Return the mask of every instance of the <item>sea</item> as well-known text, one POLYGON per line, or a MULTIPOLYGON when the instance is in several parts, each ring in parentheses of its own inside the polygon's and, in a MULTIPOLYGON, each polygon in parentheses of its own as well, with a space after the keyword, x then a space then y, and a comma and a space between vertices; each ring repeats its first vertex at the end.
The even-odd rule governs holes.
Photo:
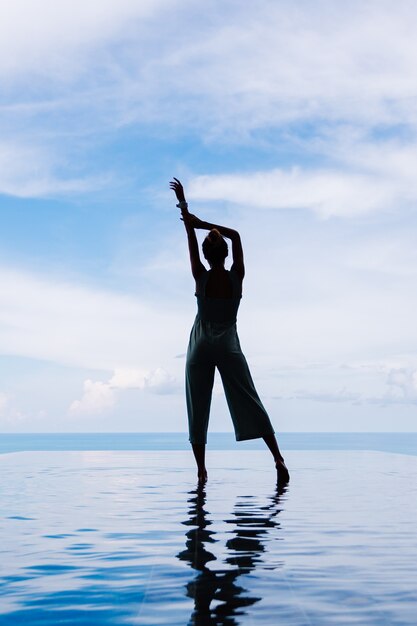
MULTIPOLYGON (((0 453, 28 451, 60 451, 103 450, 157 450, 164 451, 189 449, 188 435, 182 432, 160 433, 118 432, 103 433, 0 433, 0 453)), ((283 451, 288 450, 368 450, 413 455, 417 455, 417 432, 349 432, 345 433, 325 432, 299 432, 295 433, 282 433, 276 436, 283 451)), ((262 449, 266 446, 263 441, 258 439, 242 442, 236 442, 233 433, 215 433, 208 434, 208 448, 215 450, 262 449)))

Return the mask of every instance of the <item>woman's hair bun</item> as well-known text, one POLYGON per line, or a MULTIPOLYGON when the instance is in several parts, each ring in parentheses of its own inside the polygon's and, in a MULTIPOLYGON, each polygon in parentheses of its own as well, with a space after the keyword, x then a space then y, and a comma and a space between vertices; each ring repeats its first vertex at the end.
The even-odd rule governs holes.
POLYGON ((216 247, 222 244, 223 238, 219 231, 216 229, 212 229, 209 233, 207 237, 212 245, 216 247))
POLYGON ((216 263, 220 261, 224 261, 228 254, 228 246, 226 241, 218 230, 214 228, 208 234, 203 242, 202 246, 204 257, 211 263, 216 263))

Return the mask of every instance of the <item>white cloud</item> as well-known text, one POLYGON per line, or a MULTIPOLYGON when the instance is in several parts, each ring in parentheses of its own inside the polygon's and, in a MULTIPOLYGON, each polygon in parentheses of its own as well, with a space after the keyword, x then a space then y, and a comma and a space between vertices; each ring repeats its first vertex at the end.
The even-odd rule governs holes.
POLYGON ((120 392, 128 390, 148 390, 153 393, 165 395, 177 391, 178 387, 175 377, 171 376, 165 369, 160 367, 153 370, 117 369, 112 376, 107 382, 87 380, 84 383, 84 392, 82 398, 71 403, 69 412, 73 414, 96 414, 114 408, 120 392))
POLYGON ((93 381, 88 379, 84 383, 84 392, 82 398, 73 402, 70 407, 69 412, 75 414, 91 414, 100 413, 105 410, 111 409, 115 403, 115 399, 113 389, 107 384, 100 381, 93 381))
POLYGON ((288 399, 299 400, 310 400, 315 402, 328 403, 341 403, 356 404, 362 402, 362 397, 360 393, 344 389, 333 392, 327 391, 314 391, 298 390, 288 399))
MULTIPOLYGON (((284 223, 274 211, 261 219, 258 212, 235 210, 232 225, 241 228, 247 262, 247 274, 239 319, 239 330, 243 348, 254 368, 254 377, 265 380, 264 389, 271 396, 280 392, 274 370, 294 364, 300 367, 312 362, 337 363, 385 362, 395 367, 415 367, 413 356, 417 348, 414 313, 417 303, 414 286, 414 272, 408 271, 398 280, 398 274, 371 277, 351 263, 358 240, 357 229, 350 230, 327 221, 320 223, 308 221, 284 223)), ((192 281, 187 267, 169 280, 166 293, 162 281, 154 284, 152 276, 145 292, 152 292, 152 299, 145 299, 141 283, 150 277, 139 277, 136 297, 7 269, 0 269, 0 353, 113 372, 112 390, 135 389, 170 393, 177 383, 182 386, 184 362, 174 357, 185 350, 195 310, 192 281)), ((378 377, 381 394, 385 383, 386 369, 362 371, 364 381, 378 377)), ((364 248, 368 245, 372 248, 372 238, 367 232, 360 241, 364 248)), ((344 387, 345 381, 329 382, 329 390, 344 387)), ((304 388, 304 380, 293 381, 292 390, 304 388)))
MULTIPOLYGON (((89 120, 97 118, 97 111, 112 110, 113 123, 130 120, 180 120, 187 113, 187 122, 206 129, 206 135, 212 135, 216 128, 223 131, 236 130, 243 134, 253 128, 269 127, 297 120, 349 120, 370 125, 403 121, 414 125, 413 100, 417 94, 414 71, 417 55, 417 47, 412 26, 416 13, 415 4, 405 1, 396 4, 395 15, 389 2, 350 2, 348 6, 326 2, 296 4, 284 1, 273 3, 266 0, 245 7, 223 0, 202 8, 202 2, 177 3, 172 1, 146 2, 105 0, 72 1, 62 0, 55 12, 45 0, 17 1, 3 10, 0 35, 2 41, 0 70, 18 82, 21 73, 36 68, 54 79, 54 96, 65 91, 65 80, 75 74, 88 75, 90 96, 83 104, 86 111, 96 112, 89 120), (180 28, 188 37, 177 37, 180 28)), ((78 86, 80 97, 86 87, 78 86)))
MULTIPOLYGON (((204 138, 229 143, 233 137, 247 139, 253 130, 279 130, 290 146, 303 148, 296 122, 308 122, 314 146, 316 134, 327 132, 334 145, 343 125, 348 124, 352 133, 401 124, 408 127, 408 135, 416 129, 414 102, 417 92, 414 70, 417 59, 417 44, 412 26, 417 16, 416 5, 406 0, 396 3, 395 13, 390 2, 350 2, 348 6, 324 1, 296 4, 283 0, 273 3, 267 0, 243 7, 229 0, 203 5, 201 1, 190 0, 180 6, 172 0, 145 1, 115 0, 60 1, 58 10, 45 0, 17 0, 0 9, 0 71, 7 79, 8 89, 0 111, 9 135, 36 152, 41 144, 43 151, 39 172, 25 159, 11 158, 17 165, 0 186, 5 193, 32 195, 79 192, 104 183, 108 179, 88 173, 74 177, 64 159, 87 135, 89 146, 101 141, 104 134, 126 124, 153 125, 161 132, 161 123, 189 133, 192 127, 204 138), (22 93, 22 76, 29 76, 31 88, 22 93), (186 30, 188 37, 177 37, 186 30)), ((406 190, 415 170, 415 146, 391 148, 391 155, 372 142, 361 148, 362 166, 352 143, 350 150, 345 140, 338 155, 344 151, 342 168, 332 163, 319 168, 254 174, 267 188, 258 188, 260 206, 276 205, 272 176, 285 189, 285 201, 291 207, 304 203, 322 215, 350 215, 391 205, 393 199, 416 202, 415 182, 411 186, 411 194, 406 190), (356 156, 354 166, 347 165, 352 154, 356 156), (382 169, 388 176, 381 180, 382 169)), ((337 158, 336 145, 321 146, 329 161, 337 158)), ((272 136, 271 143, 282 140, 272 136)))
POLYGON ((178 385, 176 381, 175 377, 171 376, 167 371, 162 368, 157 368, 148 374, 145 380, 145 388, 149 389, 151 392, 161 394, 168 394, 178 390, 178 385))
POLYGON ((413 370, 408 368, 395 368, 388 373, 387 384, 399 392, 404 399, 417 403, 417 370, 413 370))
POLYGON ((57 3, 52 3, 47 0, 15 0, 11 3, 2 3, 0 10, 0 73, 15 77, 35 70, 40 74, 55 74, 56 80, 64 80, 68 73, 79 73, 84 71, 82 60, 88 60, 89 52, 106 41, 122 37, 133 21, 147 18, 173 4, 167 0, 86 0, 61 0, 57 3))
MULTIPOLYGON (((130 74, 132 82, 140 75, 142 82, 135 93, 146 93, 153 103, 153 116, 171 119, 187 116, 188 124, 199 124, 206 134, 220 139, 222 133, 237 132, 244 136, 251 129, 267 128, 300 120, 313 120, 326 124, 348 120, 367 125, 396 123, 400 120, 414 125, 413 101, 417 94, 414 72, 417 55, 417 47, 412 26, 416 13, 416 6, 408 1, 397 2, 394 13, 390 2, 351 2, 347 5, 324 1, 312 3, 272 2, 264 1, 244 6, 231 2, 218 2, 204 7, 205 20, 201 20, 201 3, 194 3, 194 11, 187 10, 186 22, 188 36, 180 42, 168 37, 160 46, 158 55, 152 50, 148 67, 144 64, 136 75, 130 74), (166 106, 166 93, 173 95, 176 106, 166 106)), ((129 91, 131 109, 135 108, 133 83, 129 91)), ((143 112, 138 97, 136 106, 143 112)))
POLYGON ((110 176, 106 174, 98 176, 87 176, 75 178, 60 175, 58 169, 58 160, 46 146, 42 147, 35 144, 7 141, 9 142, 0 142, 0 193, 11 195, 22 198, 77 194, 88 192, 102 188, 109 184, 110 176))
MULTIPOLYGON (((11 3, 0 3, 0 76, 2 80, 2 93, 0 97, 0 121, 3 131, 3 140, 0 146, 0 193, 24 197, 43 197, 84 193, 103 188, 120 179, 120 174, 112 179, 111 173, 98 171, 96 165, 86 154, 109 128, 114 129, 120 122, 119 108, 123 112, 123 84, 125 71, 117 62, 110 47, 122 49, 132 40, 142 41, 150 27, 149 20, 174 4, 173 0, 73 0, 60 0, 57 4, 46 0, 17 0, 11 3)), ((143 63, 143 55, 138 51, 136 63, 143 63)))
POLYGON ((246 174, 199 176, 191 181, 189 197, 198 200, 219 200, 236 203, 244 206, 273 209, 311 209, 323 218, 334 215, 342 217, 353 216, 390 206, 392 202, 392 191, 390 183, 364 174, 355 174, 334 170, 304 170, 299 167, 288 170, 275 169, 270 171, 246 174))
POLYGON ((8 405, 8 399, 7 395, 3 392, 0 392, 0 415, 3 415, 8 405))
POLYGON ((144 389, 146 385, 146 381, 149 374, 148 370, 134 369, 116 369, 108 384, 113 388, 122 389, 144 389))
POLYGON ((321 404, 336 404, 354 407, 374 405, 380 407, 405 406, 412 407, 416 405, 417 399, 417 370, 410 365, 414 359, 407 356, 398 356, 389 360, 336 364, 323 364, 314 371, 306 372, 299 371, 295 372, 289 367, 283 368, 279 382, 280 394, 272 396, 274 399, 294 402, 305 401, 321 404), (306 385, 300 388, 300 383, 306 385))
POLYGON ((171 376, 162 366, 152 370, 116 369, 108 384, 111 388, 123 390, 128 389, 138 389, 142 390, 146 389, 156 393, 169 393, 177 389, 176 378, 171 376))
POLYGON ((194 176, 189 183, 189 197, 198 201, 218 201, 234 203, 242 206, 269 209, 308 209, 322 217, 355 217, 378 211, 402 211, 417 206, 417 181, 415 175, 417 167, 417 142, 410 140, 406 142, 379 139, 372 142, 363 138, 360 134, 346 135, 342 132, 340 137, 322 137, 305 149, 315 154, 316 164, 302 167, 298 166, 251 172, 194 176), (324 168, 318 163, 325 158, 333 160, 333 166, 324 168))
POLYGON ((19 427, 23 423, 28 420, 29 415, 27 415, 17 408, 14 398, 3 392, 0 392, 0 422, 1 426, 6 428, 13 427, 11 428, 19 427))
POLYGON ((183 310, 178 307, 174 310, 162 307, 163 293, 155 303, 146 302, 138 296, 125 295, 115 292, 98 289, 9 269, 0 268, 0 280, 2 287, 0 294, 0 353, 46 360, 79 367, 108 370, 145 368, 153 371, 183 349, 186 344, 188 328, 183 319, 183 310))

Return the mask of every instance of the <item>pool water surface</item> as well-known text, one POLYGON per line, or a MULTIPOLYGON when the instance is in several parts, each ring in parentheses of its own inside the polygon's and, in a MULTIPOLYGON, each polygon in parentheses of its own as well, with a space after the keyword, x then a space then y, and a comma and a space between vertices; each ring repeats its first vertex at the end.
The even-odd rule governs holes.
POLYGON ((380 452, 290 451, 285 455, 292 477, 287 489, 277 489, 273 467, 266 451, 244 451, 213 451, 208 453, 209 482, 203 489, 196 486, 193 459, 188 451, 17 452, 0 456, 0 505, 0 624, 54 625, 59 624, 229 625, 333 626, 341 624, 416 626, 417 606, 417 457, 380 452))

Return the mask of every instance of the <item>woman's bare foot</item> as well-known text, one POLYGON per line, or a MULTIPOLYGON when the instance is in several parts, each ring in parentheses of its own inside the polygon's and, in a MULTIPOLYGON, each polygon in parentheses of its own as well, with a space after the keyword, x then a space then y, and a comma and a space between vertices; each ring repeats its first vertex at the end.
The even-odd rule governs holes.
POLYGON ((205 465, 205 451, 206 447, 204 443, 203 444, 199 443, 191 443, 197 466, 198 476, 198 482, 200 485, 204 484, 207 480, 207 471, 205 465))
POLYGON ((284 459, 281 454, 274 434, 270 434, 263 437, 265 442, 272 454, 274 458, 278 475, 278 483, 282 485, 288 483, 290 478, 288 470, 285 464, 284 459))
POLYGON ((289 471, 288 470, 286 466, 283 458, 282 457, 276 461, 277 476, 278 482, 282 484, 284 483, 288 483, 290 479, 289 471))

